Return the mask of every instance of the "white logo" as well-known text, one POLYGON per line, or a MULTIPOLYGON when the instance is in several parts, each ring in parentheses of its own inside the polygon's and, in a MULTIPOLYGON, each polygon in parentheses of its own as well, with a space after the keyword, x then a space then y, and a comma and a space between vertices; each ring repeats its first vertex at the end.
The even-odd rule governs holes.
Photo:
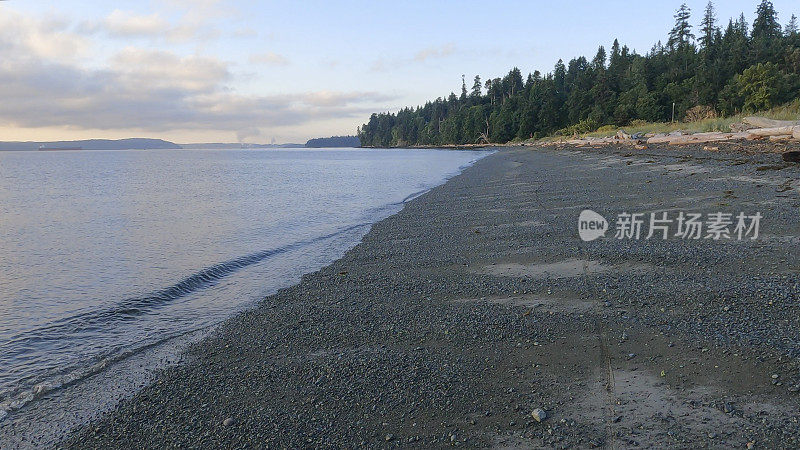
POLYGON ((591 210, 585 210, 580 213, 578 224, 578 231, 581 239, 586 242, 593 241, 601 237, 604 237, 606 232, 608 231, 608 221, 601 215, 591 210))
MULTIPOLYGON (((761 220, 764 216, 759 212, 749 215, 744 212, 737 214, 720 212, 704 214, 679 211, 676 217, 667 211, 646 213, 632 213, 624 212, 617 215, 614 225, 614 238, 620 240, 641 240, 679 238, 685 240, 707 239, 712 240, 755 240, 759 238, 761 220)), ((608 221, 601 215, 591 210, 584 210, 579 214, 578 229, 581 240, 588 242, 603 237, 610 228, 608 221)))

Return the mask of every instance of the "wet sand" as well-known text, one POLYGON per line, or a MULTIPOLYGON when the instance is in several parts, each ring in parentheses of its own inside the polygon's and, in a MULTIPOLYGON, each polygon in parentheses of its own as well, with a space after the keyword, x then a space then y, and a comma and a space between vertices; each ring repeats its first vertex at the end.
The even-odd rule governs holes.
POLYGON ((262 305, 231 320, 188 352, 185 364, 165 370, 156 381, 99 422, 76 431, 62 446, 67 448, 262 447, 600 447, 797 447, 800 428, 800 241, 799 166, 782 164, 776 154, 707 153, 690 147, 633 152, 628 149, 542 149, 527 147, 502 149, 444 184, 408 204, 401 212, 373 226, 363 242, 333 264, 264 300, 262 305), (761 237, 754 241, 615 240, 611 231, 606 238, 585 244, 577 235, 577 215, 588 207, 612 219, 620 212, 762 212, 761 237), (542 423, 531 416, 536 407, 548 412, 542 423))

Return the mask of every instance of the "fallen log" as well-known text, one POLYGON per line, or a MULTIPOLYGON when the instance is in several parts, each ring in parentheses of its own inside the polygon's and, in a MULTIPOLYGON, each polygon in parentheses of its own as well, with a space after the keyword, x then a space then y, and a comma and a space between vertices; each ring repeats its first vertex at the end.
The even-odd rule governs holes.
POLYGON ((792 126, 784 126, 780 127, 764 128, 754 129, 748 130, 748 133, 758 136, 766 137, 775 136, 793 135, 796 132, 800 133, 800 126, 796 125, 792 126))
POLYGON ((733 133, 710 132, 706 133, 699 133, 691 135, 674 135, 658 136, 648 139, 647 144, 665 143, 671 145, 681 145, 696 144, 714 142, 726 141, 738 139, 743 139, 747 137, 747 133, 733 133))
POLYGON ((774 128, 787 127, 800 126, 800 121, 786 121, 770 119, 759 117, 752 116, 750 117, 745 117, 742 121, 747 124, 760 128, 774 128))
POLYGON ((772 141, 782 141, 791 139, 794 137, 791 135, 778 135, 774 136, 769 136, 769 140, 772 141))

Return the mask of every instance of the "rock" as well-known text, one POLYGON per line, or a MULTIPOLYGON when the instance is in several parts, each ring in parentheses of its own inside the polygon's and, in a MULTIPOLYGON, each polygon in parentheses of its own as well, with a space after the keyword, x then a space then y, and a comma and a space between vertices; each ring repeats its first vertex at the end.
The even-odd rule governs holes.
POLYGON ((231 417, 227 417, 222 423, 225 427, 232 426, 235 422, 235 420, 231 417))
POLYGON ((731 402, 726 402, 723 406, 722 411, 728 414, 732 413, 735 409, 731 402))
POLYGON ((782 156, 783 160, 783 161, 790 162, 800 162, 800 151, 787 151, 789 152, 784 152, 782 156))
POLYGON ((546 412, 542 409, 538 408, 535 408, 531 414, 531 415, 537 422, 541 422, 545 420, 548 417, 546 412))
POLYGON ((385 437, 385 441, 388 442, 389 442, 395 439, 394 438, 393 434, 387 434, 385 437))

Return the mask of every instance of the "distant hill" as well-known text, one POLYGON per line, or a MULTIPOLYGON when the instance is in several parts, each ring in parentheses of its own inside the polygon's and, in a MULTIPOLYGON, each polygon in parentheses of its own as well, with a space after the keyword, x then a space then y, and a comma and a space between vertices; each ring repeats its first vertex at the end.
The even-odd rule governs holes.
POLYGON ((280 148, 305 148, 304 144, 295 143, 275 144, 260 144, 238 143, 191 143, 187 144, 180 144, 182 148, 189 149, 257 149, 280 148))
POLYGON ((34 142, 0 142, 0 151, 27 150, 36 150, 42 146, 50 148, 71 147, 79 147, 85 150, 112 150, 135 149, 180 149, 182 147, 174 143, 159 139, 137 138, 127 138, 129 139, 111 140, 99 139, 68 141, 34 142))
POLYGON ((310 139, 304 146, 311 148, 336 147, 359 147, 361 146, 359 138, 355 136, 333 136, 335 137, 310 139))

